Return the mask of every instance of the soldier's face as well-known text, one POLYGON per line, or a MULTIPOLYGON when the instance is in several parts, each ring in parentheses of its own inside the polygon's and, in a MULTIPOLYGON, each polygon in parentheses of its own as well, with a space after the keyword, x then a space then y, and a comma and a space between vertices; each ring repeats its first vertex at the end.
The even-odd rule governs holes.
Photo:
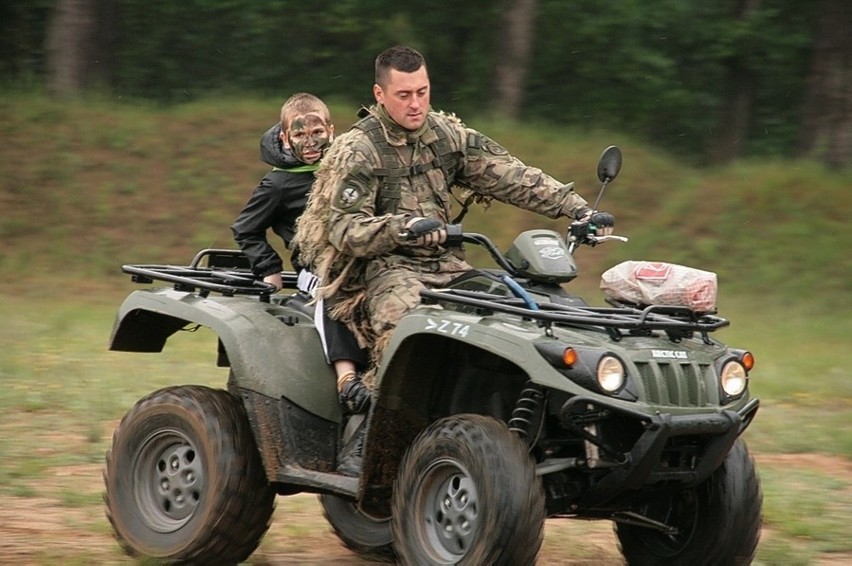
POLYGON ((291 150, 296 158, 305 164, 313 164, 321 159, 324 151, 329 145, 333 137, 333 125, 326 123, 321 116, 313 113, 307 113, 293 118, 288 129, 281 132, 281 139, 285 147, 291 150))
POLYGON ((387 84, 383 87, 377 84, 373 88, 375 98, 378 103, 383 105, 391 118, 404 128, 412 131, 420 128, 426 119, 430 102, 430 84, 427 70, 425 65, 411 73, 407 73, 391 69, 388 77, 387 84))

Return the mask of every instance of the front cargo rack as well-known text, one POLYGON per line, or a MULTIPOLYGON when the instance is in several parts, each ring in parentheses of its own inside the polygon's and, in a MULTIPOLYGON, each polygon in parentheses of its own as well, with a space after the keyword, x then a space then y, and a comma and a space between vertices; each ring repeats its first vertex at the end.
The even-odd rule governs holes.
POLYGON ((620 340, 623 331, 639 335, 659 331, 666 332, 673 341, 678 341, 698 331, 706 343, 713 343, 707 333, 729 325, 729 320, 709 313, 697 313, 686 307, 662 305, 637 306, 622 304, 611 307, 573 306, 547 302, 536 303, 533 309, 525 299, 481 292, 455 289, 430 290, 424 289, 420 293, 425 303, 447 303, 469 308, 484 313, 500 312, 539 322, 542 326, 561 325, 602 328, 615 340, 620 340))

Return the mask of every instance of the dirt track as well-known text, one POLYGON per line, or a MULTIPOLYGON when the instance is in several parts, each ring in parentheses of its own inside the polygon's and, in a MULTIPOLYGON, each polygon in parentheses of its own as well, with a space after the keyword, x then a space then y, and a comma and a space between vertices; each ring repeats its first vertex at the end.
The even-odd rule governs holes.
MULTIPOLYGON (((86 504, 71 508, 59 499, 0 496, 0 564, 35 565, 69 562, 106 564, 129 564, 134 562, 123 556, 111 533, 101 505, 90 504, 102 490, 101 465, 92 464, 58 469, 55 474, 57 493, 74 484, 85 496, 86 504)), ((259 548, 252 557, 251 563, 261 565, 363 565, 372 563, 360 559, 344 547, 332 533, 324 519, 315 495, 302 494, 288 497, 279 497, 272 525, 259 548)), ((580 564, 613 565, 622 564, 609 523, 556 520, 547 522, 544 547, 539 564, 580 564), (573 547, 574 559, 568 557, 567 549, 573 547)))
MULTIPOLYGON (((63 563, 108 564, 126 564, 134 562, 123 555, 113 539, 98 498, 102 491, 101 468, 99 463, 54 469, 52 486, 32 486, 40 493, 49 493, 46 497, 0 496, 0 564, 35 565, 63 563)), ((304 494, 278 498, 278 505, 271 529, 252 558, 251 564, 268 565, 316 565, 333 563, 337 565, 362 565, 371 563, 359 559, 341 545, 324 520, 315 496, 304 494)), ((549 520, 545 528, 545 541, 538 563, 543 565, 623 565, 609 522, 549 520)), ((852 474, 852 464, 844 459, 809 455, 790 456, 778 455, 758 459, 776 465, 810 467, 831 466, 841 472, 852 474)), ((852 561, 852 556, 826 556, 812 564, 837 564, 839 559, 852 561)), ((764 531, 764 538, 772 536, 770 532, 764 531)))

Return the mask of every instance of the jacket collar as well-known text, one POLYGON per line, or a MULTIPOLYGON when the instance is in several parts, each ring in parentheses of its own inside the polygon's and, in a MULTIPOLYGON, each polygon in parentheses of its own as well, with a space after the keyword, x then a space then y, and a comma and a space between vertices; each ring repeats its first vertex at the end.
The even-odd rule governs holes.
POLYGON ((431 126, 431 110, 427 112, 427 118, 418 130, 414 131, 407 130, 394 121, 387 112, 383 105, 375 104, 368 111, 379 120, 383 128, 385 137, 390 145, 395 146, 403 146, 408 144, 415 145, 419 142, 427 145, 437 140, 437 136, 434 132, 431 126))

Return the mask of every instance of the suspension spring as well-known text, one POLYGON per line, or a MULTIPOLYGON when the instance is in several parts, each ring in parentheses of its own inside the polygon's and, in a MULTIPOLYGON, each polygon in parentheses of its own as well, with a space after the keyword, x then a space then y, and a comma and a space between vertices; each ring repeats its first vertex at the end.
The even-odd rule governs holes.
POLYGON ((531 382, 527 382, 518 399, 508 424, 510 431, 518 434, 520 438, 529 443, 531 431, 534 426, 538 427, 541 419, 542 403, 544 396, 544 392, 542 387, 531 382))

